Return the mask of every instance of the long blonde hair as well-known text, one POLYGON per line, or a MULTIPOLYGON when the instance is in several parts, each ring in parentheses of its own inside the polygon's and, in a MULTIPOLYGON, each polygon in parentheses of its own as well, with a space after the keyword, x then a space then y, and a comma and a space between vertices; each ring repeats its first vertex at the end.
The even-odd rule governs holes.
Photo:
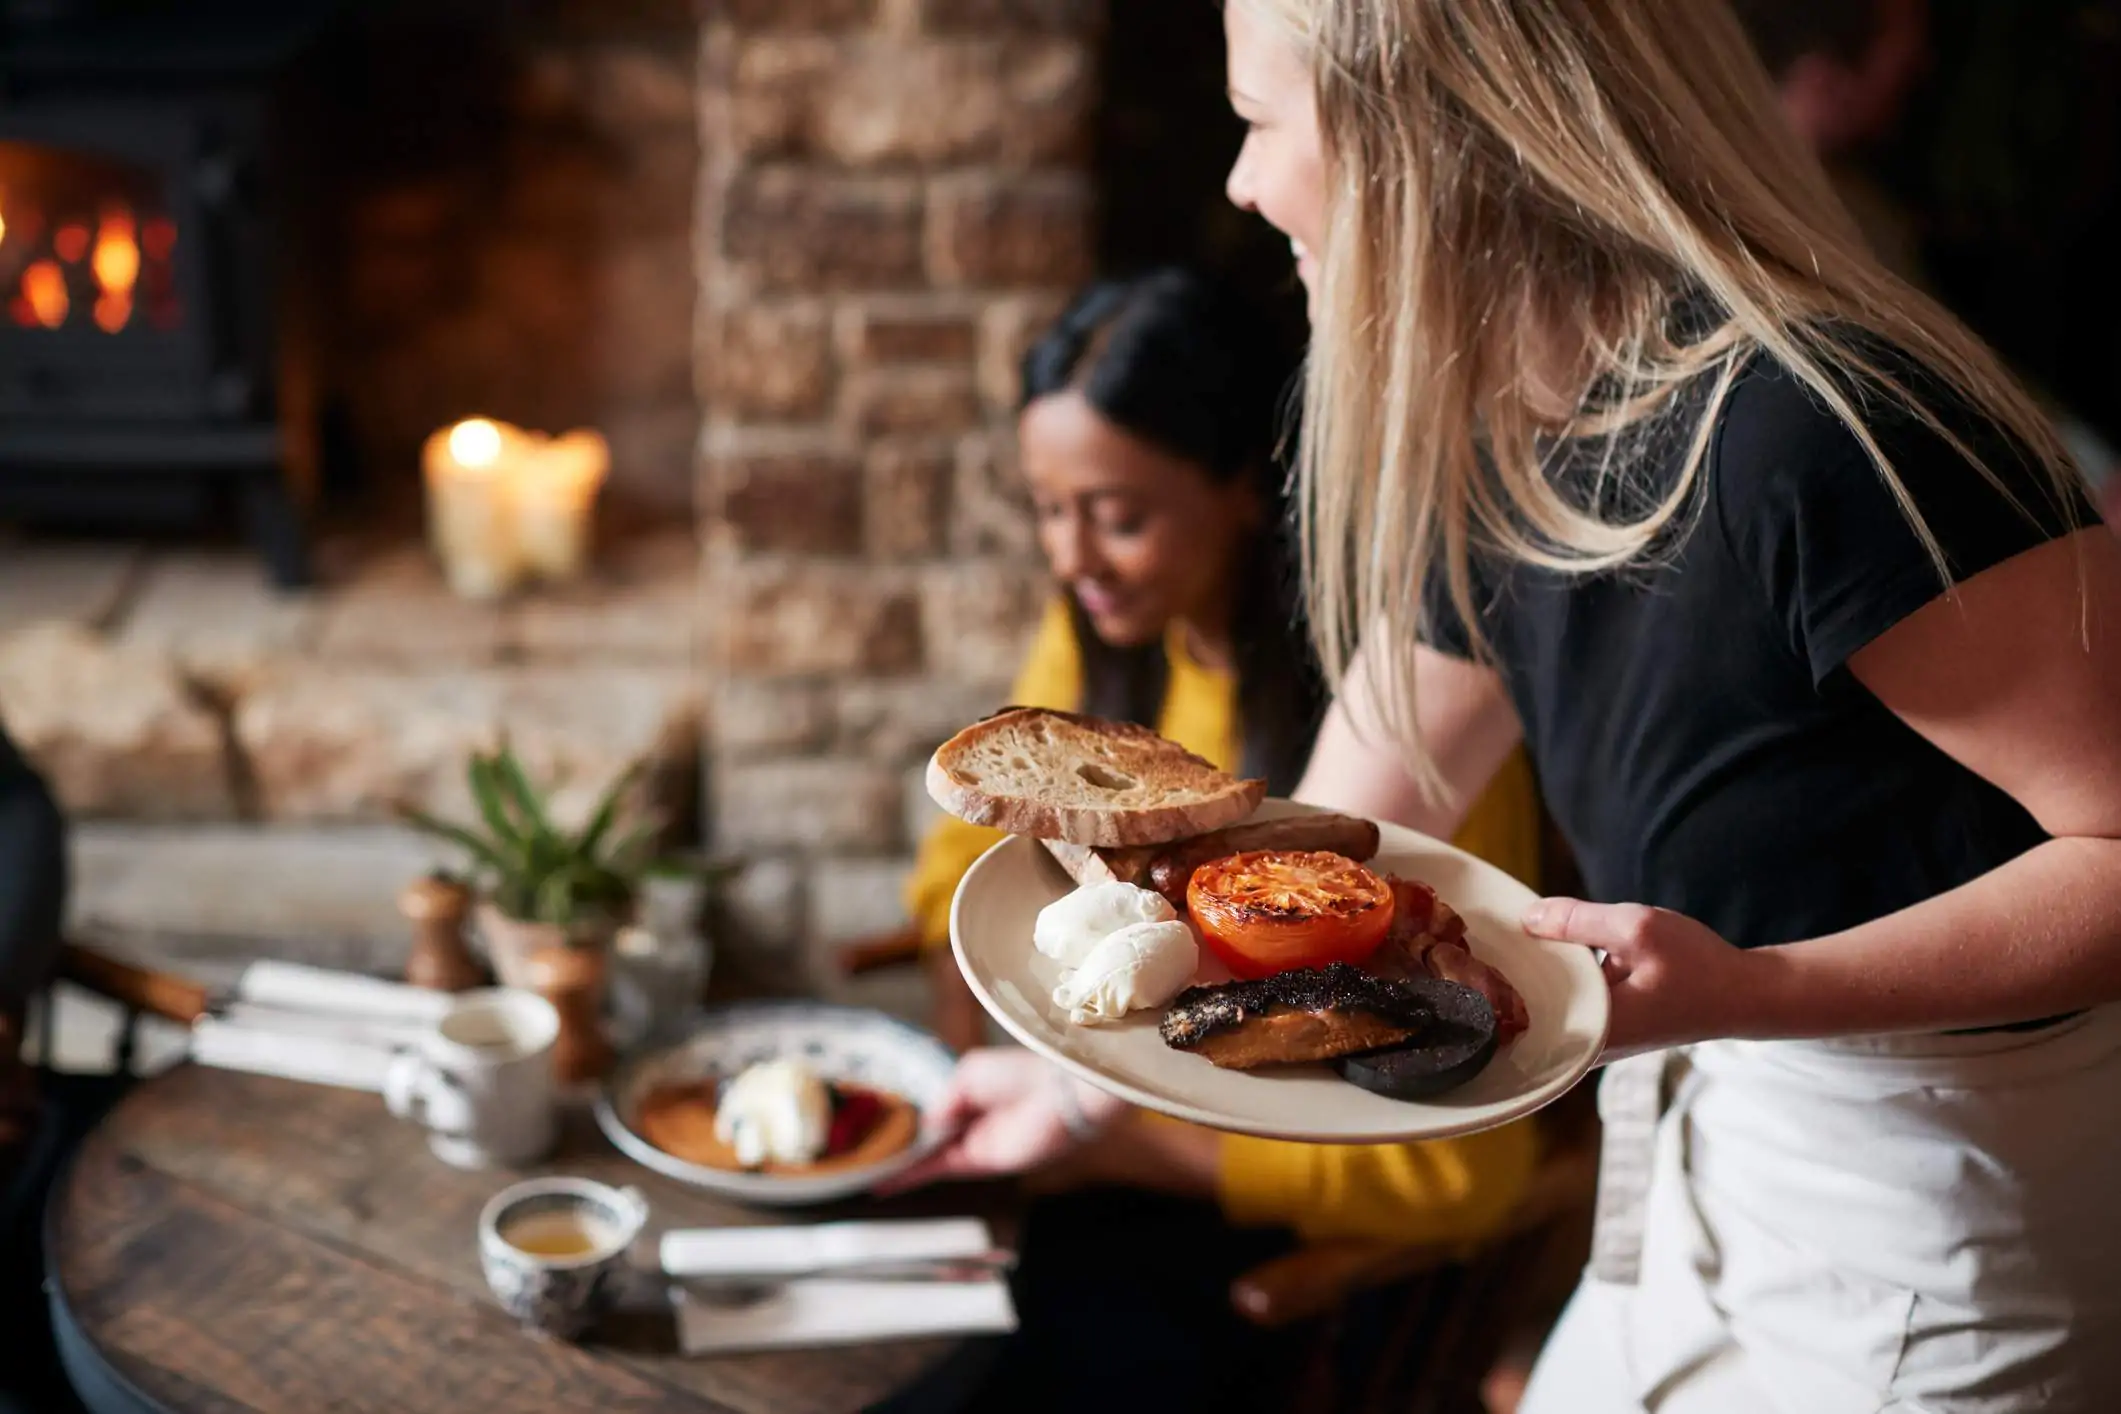
POLYGON ((2045 465, 2055 504, 2069 513, 2067 454, 2041 414, 1976 337, 1871 257, 1816 162, 1781 121, 1770 84, 1725 0, 1234 0, 1277 25, 1309 60, 1326 158, 1327 230, 1305 393, 1300 508, 1311 619, 1326 670, 1338 682, 1362 636, 1381 715, 1426 781, 1438 785, 1415 721, 1413 655, 1424 587, 1440 560, 1451 603, 1483 652, 1470 569, 1473 549, 1561 572, 1588 573, 1641 561, 1690 510, 1716 419, 1738 371, 1755 356, 1780 362, 1851 428, 1949 585, 1941 550, 1866 424, 1860 405, 1874 395, 1907 408, 2031 514, 1878 356, 1880 343, 1899 351, 2045 465), (1606 453, 1625 513, 1616 519, 1563 497, 1542 461, 1559 439, 1609 435, 1646 422, 1688 386, 1710 390, 1675 485, 1630 484, 1632 457, 1606 453), (1716 327, 1674 336, 1676 303, 1691 291, 1718 311, 1716 327))

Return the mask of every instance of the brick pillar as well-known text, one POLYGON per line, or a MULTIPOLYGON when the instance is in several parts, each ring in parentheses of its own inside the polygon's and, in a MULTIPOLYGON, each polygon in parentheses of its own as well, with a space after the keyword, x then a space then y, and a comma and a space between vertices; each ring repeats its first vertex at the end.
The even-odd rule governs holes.
POLYGON ((704 174, 700 192, 698 382, 705 410, 700 501, 717 638, 708 808, 720 846, 754 861, 740 904, 750 942, 825 979, 824 958, 839 940, 899 920, 898 889, 916 839, 932 816, 919 775, 929 751, 961 724, 999 705, 1048 590, 1012 468, 1015 367, 1025 341, 1090 272, 1094 239, 1091 137, 1098 0, 720 0, 703 26, 700 89, 704 174))

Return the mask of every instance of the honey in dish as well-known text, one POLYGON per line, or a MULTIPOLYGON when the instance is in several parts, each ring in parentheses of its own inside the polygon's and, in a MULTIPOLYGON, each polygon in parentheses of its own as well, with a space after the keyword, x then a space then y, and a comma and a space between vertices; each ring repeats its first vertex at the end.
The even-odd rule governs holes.
POLYGON ((617 1245, 615 1233, 585 1211, 571 1210, 539 1212, 508 1221, 501 1226, 500 1235, 509 1245, 531 1256, 553 1259, 567 1259, 584 1257, 608 1251, 617 1245))

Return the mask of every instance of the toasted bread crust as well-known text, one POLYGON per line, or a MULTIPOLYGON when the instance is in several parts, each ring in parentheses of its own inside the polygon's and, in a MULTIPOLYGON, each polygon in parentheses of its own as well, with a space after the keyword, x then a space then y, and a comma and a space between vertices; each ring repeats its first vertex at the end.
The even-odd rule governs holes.
POLYGON ((930 795, 944 810, 966 821, 1022 835, 1108 849, 1160 844, 1230 825, 1250 815, 1265 794, 1264 781, 1240 780, 1142 726, 1047 709, 1009 709, 961 731, 934 754, 925 777, 930 795))

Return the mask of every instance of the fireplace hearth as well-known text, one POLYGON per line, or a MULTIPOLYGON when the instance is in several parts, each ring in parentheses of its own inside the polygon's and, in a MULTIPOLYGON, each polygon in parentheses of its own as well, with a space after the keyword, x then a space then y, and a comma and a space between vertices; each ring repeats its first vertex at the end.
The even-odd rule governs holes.
POLYGON ((277 585, 306 584, 310 568, 294 490, 314 478, 315 433, 285 345, 279 297, 283 268, 272 198, 280 172, 271 142, 277 83, 331 8, 327 5, 225 3, 150 6, 113 0, 0 0, 0 518, 96 522, 101 528, 197 519, 233 503, 277 585))

